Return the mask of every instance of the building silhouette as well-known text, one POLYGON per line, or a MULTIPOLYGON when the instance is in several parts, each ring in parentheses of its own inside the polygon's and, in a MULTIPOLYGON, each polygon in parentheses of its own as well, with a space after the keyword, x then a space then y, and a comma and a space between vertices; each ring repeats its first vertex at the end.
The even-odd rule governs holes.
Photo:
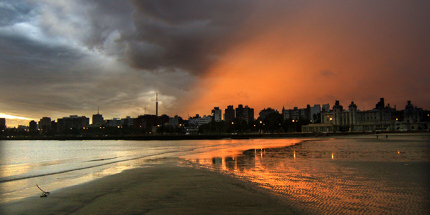
POLYGON ((125 117, 127 118, 122 118, 121 120, 121 124, 122 126, 131 127, 133 126, 133 120, 134 122, 133 118, 132 118, 129 116, 125 117))
POLYGON ((89 124, 89 118, 88 118, 84 116, 70 115, 70 117, 65 117, 57 119, 57 130, 61 132, 67 130, 71 130, 75 129, 78 130, 86 128, 88 128, 89 124))
POLYGON ((110 119, 106 120, 105 126, 106 125, 108 127, 115 127, 122 126, 122 120, 118 118, 112 118, 114 119, 110 119))
POLYGON ((38 123, 39 129, 41 134, 43 134, 52 130, 52 122, 50 117, 44 117, 40 119, 38 123))
POLYGON ((30 133, 34 133, 38 132, 38 126, 36 121, 33 120, 29 122, 29 131, 30 133))
POLYGON ((99 107, 98 110, 97 114, 93 114, 92 119, 92 125, 96 126, 100 126, 104 125, 105 122, 103 117, 99 112, 99 107))
POLYGON ((178 127, 181 123, 182 125, 182 120, 183 122, 182 118, 177 115, 176 115, 173 117, 169 118, 169 123, 171 126, 178 127))
POLYGON ((250 123, 256 120, 255 119, 254 109, 247 106, 245 106, 245 114, 247 117, 247 119, 244 119, 248 122, 246 123, 250 123))
POLYGON ((322 110, 320 111, 329 112, 330 110, 330 105, 328 104, 323 104, 322 106, 322 110))
POLYGON ((288 120, 292 119, 294 120, 305 119, 309 120, 310 118, 310 107, 309 104, 307 108, 300 109, 296 107, 295 107, 292 109, 288 109, 288 110, 283 108, 282 112, 284 120, 288 120))
POLYGON ((188 122, 191 127, 197 127, 206 124, 210 123, 212 120, 212 116, 206 116, 205 114, 202 118, 199 114, 196 114, 196 116, 192 117, 189 118, 188 122))
POLYGON ((220 107, 213 107, 215 108, 211 111, 213 119, 216 122, 221 122, 222 120, 222 111, 218 108, 220 107))
POLYGON ((235 116, 235 110, 232 105, 230 105, 226 108, 228 109, 225 109, 224 117, 224 121, 226 122, 230 122, 234 120, 235 116))
POLYGON ((6 129, 6 119, 4 118, 0 118, 0 131, 2 131, 6 129))
POLYGON ((311 123, 315 123, 319 121, 320 121, 320 115, 322 108, 321 110, 321 105, 318 105, 316 104, 312 107, 310 107, 310 114, 309 119, 311 123))
POLYGON ((255 120, 254 117, 254 109, 247 106, 243 107, 243 105, 239 105, 237 109, 236 107, 236 118, 246 121, 248 123, 249 123, 255 120))
POLYGON ((391 119, 391 115, 396 110, 389 106, 385 106, 385 103, 382 97, 373 110, 359 111, 357 105, 352 101, 348 108, 349 109, 344 109, 342 105, 340 105, 339 101, 336 101, 331 111, 328 112, 324 111, 321 112, 321 123, 312 124, 304 126, 302 126, 302 132, 334 132, 357 131, 370 131, 385 130, 392 131, 396 130, 395 125, 395 121, 391 119))
POLYGON ((407 101, 407 104, 404 111, 403 110, 403 115, 402 120, 399 120, 399 118, 396 118, 395 129, 398 130, 402 131, 415 130, 419 130, 427 128, 427 130, 430 126, 430 122, 424 120, 425 118, 423 109, 412 105, 411 101, 407 101))

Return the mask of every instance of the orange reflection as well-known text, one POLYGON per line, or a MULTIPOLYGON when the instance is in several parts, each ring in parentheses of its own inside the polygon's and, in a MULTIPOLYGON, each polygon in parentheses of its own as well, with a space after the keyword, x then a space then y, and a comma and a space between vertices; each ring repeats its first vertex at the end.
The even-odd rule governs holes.
MULTIPOLYGON (((259 147, 231 156, 222 156, 208 161, 208 168, 225 171, 236 176, 253 182, 262 187, 273 191, 282 196, 284 195, 289 199, 308 208, 315 209, 317 214, 333 209, 337 209, 336 213, 347 214, 359 214, 363 213, 370 214, 376 213, 385 214, 411 202, 404 196, 426 204, 427 200, 423 200, 422 189, 409 189, 409 183, 405 184, 405 188, 399 189, 394 185, 398 181, 376 180, 367 177, 367 172, 362 168, 374 168, 368 166, 366 162, 356 161, 357 157, 366 156, 362 161, 368 161, 366 157, 374 158, 373 154, 367 151, 353 150, 345 151, 333 150, 333 144, 337 140, 329 139, 330 144, 321 144, 314 142, 310 144, 299 144, 289 147, 269 148, 259 147), (338 153, 336 159, 341 162, 334 162, 334 153, 338 153), (345 160, 353 161, 351 166, 347 164, 345 160), (309 147, 315 147, 311 151, 309 147), (300 156, 296 157, 296 151, 300 156), (388 203, 392 205, 387 208, 388 203)), ((404 170, 403 163, 396 160, 392 165, 399 165, 402 175, 404 170)), ((385 151, 389 159, 395 158, 392 153, 396 148, 385 151)), ((411 154, 406 151, 396 151, 400 155, 411 154)), ((420 203, 409 207, 420 208, 424 205, 420 203)), ((429 211, 421 208, 417 214, 423 211, 429 211)), ((428 155, 424 159, 428 162, 428 155)), ((389 176, 381 176, 389 178, 389 176)))
POLYGON ((305 139, 258 139, 240 140, 236 140, 227 139, 223 140, 213 141, 213 140, 202 143, 208 146, 207 148, 199 149, 202 150, 194 154, 181 156, 182 158, 194 160, 200 159, 211 158, 215 158, 236 157, 241 154, 246 153, 252 153, 247 150, 255 151, 255 149, 260 149, 260 156, 264 156, 264 148, 274 148, 283 147, 296 144, 304 140, 305 139))
MULTIPOLYGON (((280 159, 261 156, 268 152, 268 148, 262 148, 260 149, 255 149, 233 157, 218 157, 210 159, 204 159, 196 160, 201 164, 205 164, 211 168, 232 173, 240 178, 244 178, 259 185, 261 187, 272 190, 280 194, 286 194, 290 198, 301 202, 314 201, 316 193, 323 198, 340 199, 344 200, 344 193, 338 192, 339 187, 327 186, 318 183, 312 178, 316 177, 307 171, 303 171, 305 166, 300 162, 293 162, 296 158, 296 151, 290 151, 293 155, 293 160, 290 153, 285 159, 280 159)), ((323 171, 339 171, 334 167, 329 167, 323 171)), ((288 153, 287 148, 282 152, 288 153)), ((334 158, 334 152, 331 157, 334 158)))

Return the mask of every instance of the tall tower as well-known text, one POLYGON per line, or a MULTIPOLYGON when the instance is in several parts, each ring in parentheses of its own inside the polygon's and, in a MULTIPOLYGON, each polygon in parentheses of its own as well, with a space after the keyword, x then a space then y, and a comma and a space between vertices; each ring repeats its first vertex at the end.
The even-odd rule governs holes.
POLYGON ((99 113, 99 105, 98 108, 97 114, 93 114, 92 119, 92 123, 93 125, 97 125, 100 126, 104 124, 104 120, 103 116, 99 113))
POLYGON ((357 122, 357 105, 352 101, 350 105, 349 106, 349 119, 350 131, 354 131, 354 126, 357 122))
POLYGON ((341 114, 343 111, 343 106, 341 105, 340 104, 338 100, 336 100, 335 105, 333 107, 333 119, 334 125, 342 125, 342 121, 341 114))
POLYGON ((156 115, 158 118, 158 93, 156 93, 156 115))

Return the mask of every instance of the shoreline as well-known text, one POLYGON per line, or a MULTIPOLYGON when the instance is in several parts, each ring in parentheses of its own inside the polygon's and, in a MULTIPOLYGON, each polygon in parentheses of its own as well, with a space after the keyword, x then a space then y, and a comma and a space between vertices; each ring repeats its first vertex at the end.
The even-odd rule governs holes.
POLYGON ((417 131, 399 132, 395 131, 393 132, 355 132, 333 133, 284 133, 262 134, 258 133, 240 134, 194 134, 190 135, 180 134, 175 134, 137 135, 88 135, 66 136, 18 136, 12 137, 0 136, 0 140, 69 140, 205 140, 228 139, 244 139, 279 138, 286 138, 313 137, 317 138, 326 137, 338 137, 355 135, 388 134, 409 134, 430 133, 427 131, 417 131))
POLYGON ((145 166, 124 171, 120 173, 108 176, 85 183, 52 191, 48 197, 44 198, 36 196, 2 204, 0 213, 5 214, 129 214, 140 214, 144 213, 153 214, 259 214, 263 213, 274 214, 306 214, 303 210, 292 207, 288 200, 283 199, 268 190, 259 187, 251 182, 244 181, 225 174, 210 171, 210 170, 184 166, 174 162, 165 162, 161 164, 150 164, 145 166))

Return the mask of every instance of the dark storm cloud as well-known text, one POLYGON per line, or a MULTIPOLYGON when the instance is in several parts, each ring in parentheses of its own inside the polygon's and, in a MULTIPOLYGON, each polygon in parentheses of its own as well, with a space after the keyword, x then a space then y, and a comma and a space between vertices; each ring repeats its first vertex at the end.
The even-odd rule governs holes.
POLYGON ((163 69, 182 68, 193 74, 198 74, 203 72, 235 41, 249 36, 245 34, 238 35, 237 32, 241 26, 246 20, 255 5, 253 1, 136 1, 132 1, 134 8, 133 19, 135 30, 123 35, 122 39, 127 45, 126 54, 128 63, 134 67, 151 70, 163 69))
MULTIPOLYGON (((18 36, 10 37, 4 36, 0 38, 0 47, 2 47, 4 51, 0 54, 0 73, 2 76, 0 83, 6 85, 12 83, 21 85, 22 84, 36 86, 42 84, 48 83, 53 80, 60 81, 62 77, 70 72, 69 69, 74 65, 87 56, 87 55, 69 47, 65 46, 59 46, 51 47, 34 41, 30 41, 26 38, 18 36)), ((79 73, 84 71, 76 71, 73 75, 77 77, 81 77, 79 73)))
POLYGON ((29 13, 31 13, 31 6, 22 2, 14 0, 6 0, 1 2, 0 3, 0 26, 8 26, 13 24, 27 19, 29 13))
POLYGON ((48 6, 43 5, 36 9, 41 17, 40 22, 41 29, 47 34, 55 36, 59 35, 67 37, 73 37, 77 38, 90 49, 94 49, 103 50, 105 42, 108 40, 110 35, 115 32, 121 32, 132 29, 133 27, 131 19, 132 8, 128 1, 124 1, 106 0, 108 1, 96 0, 87 1, 81 0, 75 1, 67 1, 60 3, 53 3, 48 6))
POLYGON ((115 31, 123 32, 124 31, 131 30, 133 27, 131 18, 131 14, 133 9, 128 1, 124 1, 110 0, 107 1, 103 0, 94 0, 90 1, 85 1, 84 8, 85 4, 89 4, 92 10, 88 11, 87 17, 90 19, 91 27, 91 33, 85 40, 85 42, 91 49, 92 47, 102 49, 105 42, 108 38, 111 33, 115 31))
MULTIPOLYGON (((412 99, 417 100, 428 95, 428 79, 430 35, 429 1, 287 1, 283 0, 261 1, 244 0, 230 1, 189 0, 183 1, 119 1, 115 0, 27 1, 6 0, 0 2, 0 83, 2 90, 0 97, 0 112, 33 114, 35 118, 57 111, 55 118, 70 114, 91 115, 100 104, 101 109, 112 114, 105 117, 119 117, 142 114, 145 106, 151 111, 155 93, 160 93, 160 107, 172 114, 181 109, 188 111, 193 96, 208 97, 212 102, 229 96, 228 92, 218 98, 204 95, 204 90, 216 92, 227 87, 209 88, 211 76, 219 83, 225 74, 242 74, 240 78, 251 78, 246 83, 253 87, 263 84, 261 77, 273 77, 278 80, 309 80, 301 82, 300 89, 308 89, 320 84, 316 91, 294 95, 311 102, 313 93, 333 88, 327 95, 348 98, 354 93, 370 95, 377 98, 384 96, 381 91, 398 95, 403 94, 402 101, 408 99, 408 95, 425 95, 412 99), (361 86, 378 85, 377 92, 371 88, 361 86), (328 86, 321 79, 331 82, 328 86), (202 87, 198 88, 197 83, 203 83, 202 87), (290 72, 291 76, 283 74, 290 72)), ((294 89, 284 89, 273 96, 265 95, 264 99, 276 97, 294 89)), ((241 86, 237 91, 251 93, 241 86)), ((261 90, 277 88, 273 84, 261 90)), ((259 103, 270 104, 275 101, 262 101, 259 103)))
POLYGON ((155 90, 159 92, 164 104, 160 109, 171 107, 177 97, 183 97, 193 78, 184 71, 173 69, 174 73, 165 73, 161 71, 153 73, 133 69, 118 61, 124 58, 125 43, 118 41, 122 34, 133 34, 135 29, 132 19, 132 5, 127 2, 119 1, 47 1, 43 2, 21 1, 22 5, 14 4, 2 5, 10 11, 0 28, 0 83, 2 90, 0 97, 0 113, 8 113, 12 115, 22 115, 36 119, 45 116, 50 116, 54 119, 72 114, 89 115, 96 111, 97 106, 101 106, 101 110, 105 111, 105 117, 122 117, 126 115, 136 116, 143 113, 143 108, 148 104, 148 112, 153 109, 148 103, 153 103, 151 99, 155 96, 155 90))

